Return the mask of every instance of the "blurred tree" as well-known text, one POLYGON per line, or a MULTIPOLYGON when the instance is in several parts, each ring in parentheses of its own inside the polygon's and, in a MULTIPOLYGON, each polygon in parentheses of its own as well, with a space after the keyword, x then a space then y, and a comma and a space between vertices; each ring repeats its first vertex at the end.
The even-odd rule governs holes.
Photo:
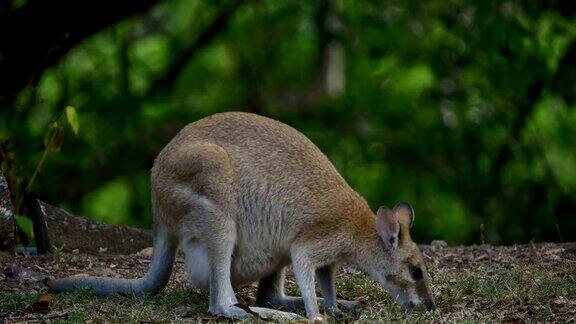
MULTIPOLYGON (((164 0, 152 7, 153 1, 143 1, 133 11, 110 4, 97 25, 68 45, 36 74, 38 82, 25 86, 51 47, 59 45, 58 39, 46 37, 45 48, 35 47, 35 59, 22 55, 17 59, 34 67, 9 67, 26 80, 1 86, 2 94, 19 92, 8 102, 0 121, 0 148, 2 167, 18 194, 26 187, 45 149, 39 147, 50 125, 67 104, 77 108, 80 130, 77 136, 61 129, 58 149, 50 152, 31 190, 44 199, 72 211, 111 222, 150 226, 148 171, 156 154, 177 131, 187 123, 218 111, 245 110, 279 119, 306 133, 329 157, 351 185, 364 195, 375 210, 381 204, 392 205, 401 200, 412 202, 416 210, 415 237, 422 243, 436 238, 455 243, 506 243, 536 240, 575 240, 576 215, 576 151, 572 140, 576 134, 576 23, 576 6, 567 1, 506 2, 460 0, 419 2, 319 0, 315 2, 164 0)), ((29 23, 23 34, 0 32, 0 37, 20 44, 49 32, 29 23)), ((33 0, 4 3, 0 16, 26 8, 33 0)), ((77 24, 89 23, 73 17, 74 26, 59 20, 65 30, 84 31, 77 24)), ((36 21, 45 21, 42 11, 32 11, 36 21)), ((94 3, 79 10, 81 18, 94 3)), ((0 52, 9 46, 2 40, 0 52)), ((17 21, 21 26, 34 19, 17 21)))

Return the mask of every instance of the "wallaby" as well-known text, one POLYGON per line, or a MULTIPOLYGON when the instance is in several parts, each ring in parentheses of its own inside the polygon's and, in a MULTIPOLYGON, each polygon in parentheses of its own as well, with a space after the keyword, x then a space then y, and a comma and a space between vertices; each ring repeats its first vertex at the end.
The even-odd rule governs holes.
POLYGON ((336 300, 335 274, 339 265, 348 261, 367 272, 405 308, 434 308, 429 275, 419 249, 409 236, 415 213, 407 203, 400 203, 392 209, 381 207, 374 215, 365 200, 350 187, 323 153, 303 134, 283 123, 250 113, 228 112, 213 115, 190 124, 180 131, 158 155, 151 170, 151 187, 154 227, 153 257, 148 273, 140 279, 122 279, 91 277, 72 277, 49 281, 48 285, 55 291, 71 291, 81 287, 93 287, 98 295, 157 293, 168 283, 178 244, 184 251, 188 278, 192 284, 209 292, 209 313, 235 318, 250 317, 250 313, 237 306, 234 287, 259 281, 256 304, 266 308, 304 307, 310 320, 321 319, 315 288, 315 276, 322 292, 324 311, 329 314, 339 313, 339 306, 354 307, 355 303, 336 300), (302 298, 284 295, 285 268, 291 264, 302 298))

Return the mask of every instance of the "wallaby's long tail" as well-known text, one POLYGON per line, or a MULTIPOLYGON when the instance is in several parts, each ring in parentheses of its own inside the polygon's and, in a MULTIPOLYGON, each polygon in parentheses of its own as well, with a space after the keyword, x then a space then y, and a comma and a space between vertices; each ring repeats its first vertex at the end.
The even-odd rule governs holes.
POLYGON ((140 296, 146 294, 154 294, 163 289, 169 280, 177 248, 177 240, 169 234, 166 228, 155 227, 152 262, 147 273, 144 277, 135 279, 124 279, 86 276, 82 277, 70 277, 61 279, 51 280, 45 283, 55 292, 69 292, 86 287, 92 287, 98 295, 105 296, 115 295, 115 294, 140 296))

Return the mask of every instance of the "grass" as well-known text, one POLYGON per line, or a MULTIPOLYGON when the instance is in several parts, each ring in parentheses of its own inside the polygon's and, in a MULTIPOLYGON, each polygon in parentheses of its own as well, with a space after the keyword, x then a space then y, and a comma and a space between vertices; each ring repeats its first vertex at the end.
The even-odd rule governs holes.
MULTIPOLYGON (((28 314, 22 318, 40 320, 53 313, 59 317, 57 323, 72 323, 90 321, 104 321, 115 322, 134 321, 139 322, 143 321, 162 322, 179 320, 178 309, 184 306, 188 307, 200 314, 207 308, 206 296, 192 289, 181 287, 167 290, 160 294, 137 299, 132 297, 120 297, 104 298, 96 296, 90 289, 86 289, 71 293, 53 295, 52 310, 49 314, 28 314)), ((25 314, 22 310, 38 299, 38 294, 28 293, 18 294, 0 293, 0 310, 15 311, 16 315, 21 315, 16 311, 20 311, 25 314)))
MULTIPOLYGON (((410 323, 417 322, 437 322, 550 321, 570 322, 576 319, 576 245, 572 244, 561 247, 549 244, 536 247, 524 246, 517 248, 478 247, 431 249, 426 250, 438 308, 432 312, 416 311, 406 312, 397 307, 390 298, 373 280, 362 274, 340 272, 337 283, 339 298, 363 301, 363 306, 358 312, 345 314, 341 319, 329 318, 330 322, 344 321, 349 322, 397 321, 410 323), (559 252, 555 254, 545 254, 552 249, 559 252), (491 257, 482 258, 486 253, 491 257)), ((13 291, 9 292, 0 290, 0 320, 11 321, 49 321, 62 323, 93 322, 215 322, 225 320, 206 314, 208 296, 182 283, 180 273, 173 278, 168 288, 160 294, 139 299, 128 297, 99 298, 88 289, 69 294, 54 295, 51 310, 47 314, 27 313, 23 310, 45 292, 41 288, 36 292, 13 291)), ((254 287, 240 289, 238 295, 243 303, 250 303, 254 298, 254 287)), ((297 287, 290 277, 287 283, 287 293, 297 294, 297 287)), ((102 265, 107 266, 115 259, 104 259, 102 265)), ((58 267, 66 269, 66 261, 58 267)), ((93 257, 97 266, 98 257, 93 257)), ((146 270, 144 265, 139 271, 146 270)))

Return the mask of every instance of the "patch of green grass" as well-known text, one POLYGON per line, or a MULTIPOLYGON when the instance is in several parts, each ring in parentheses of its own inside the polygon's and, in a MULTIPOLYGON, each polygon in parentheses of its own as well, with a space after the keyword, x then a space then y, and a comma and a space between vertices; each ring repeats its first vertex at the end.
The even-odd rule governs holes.
POLYGON ((24 293, 0 293, 0 311, 8 311, 19 310, 25 308, 29 304, 37 299, 37 295, 24 293))
MULTIPOLYGON (((207 309, 207 296, 191 288, 182 287, 180 288, 168 289, 161 293, 153 296, 146 296, 142 298, 126 297, 98 297, 89 288, 70 293, 52 294, 52 310, 67 310, 57 321, 63 323, 74 323, 92 320, 98 320, 115 322, 134 321, 150 321, 154 322, 177 321, 179 317, 175 310, 183 306, 189 307, 192 313, 200 315, 207 309)), ((40 295, 23 293, 19 294, 3 293, 0 297, 0 311, 5 312, 15 312, 22 311, 30 304, 37 300, 40 295)), ((44 314, 30 314, 28 320, 43 320, 44 314)))

